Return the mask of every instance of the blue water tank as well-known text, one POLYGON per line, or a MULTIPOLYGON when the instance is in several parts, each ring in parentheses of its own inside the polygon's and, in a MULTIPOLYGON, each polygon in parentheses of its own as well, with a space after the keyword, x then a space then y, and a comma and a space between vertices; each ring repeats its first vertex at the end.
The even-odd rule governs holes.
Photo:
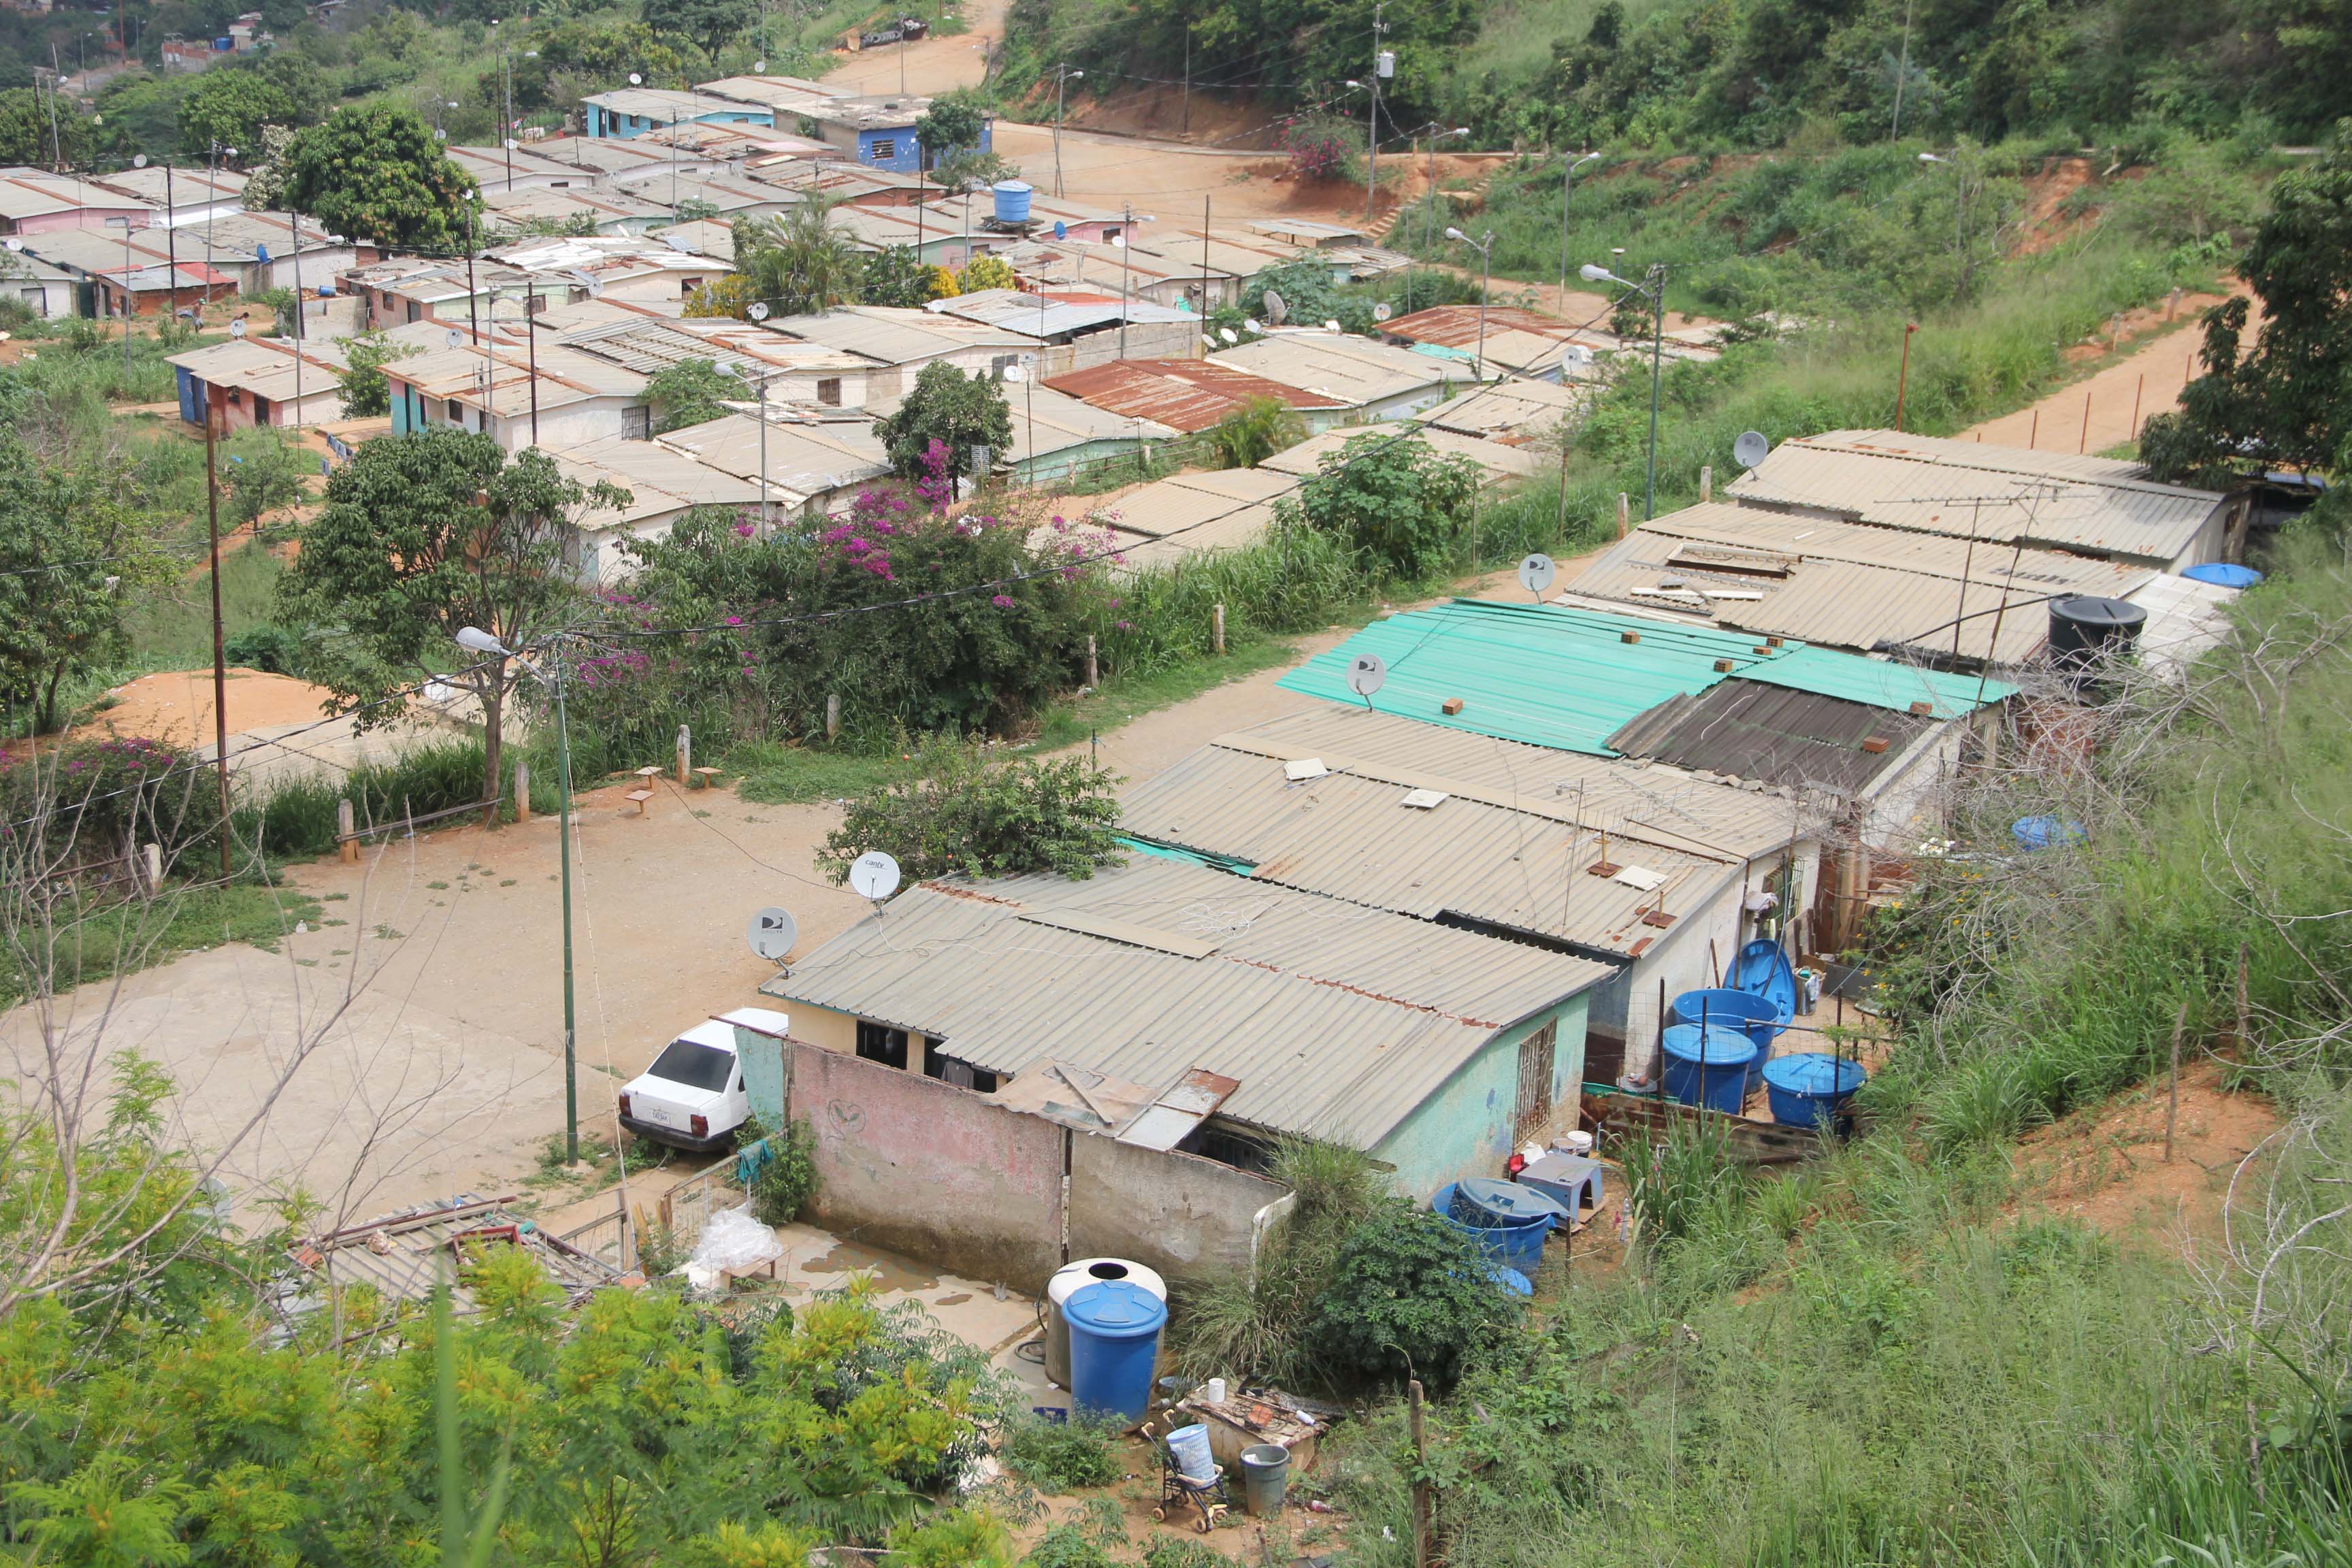
POLYGON ((1750 1065, 1745 1091, 1752 1094, 1759 1083, 1761 1068, 1771 1058, 1773 1042, 1784 1026, 1785 1018, 1773 999, 1751 992, 1723 987, 1697 989, 1675 996, 1673 1008, 1678 1021, 1686 1025, 1713 1024, 1742 1029, 1758 1047, 1758 1057, 1750 1065))
POLYGON ((1744 1100, 1749 1069, 1758 1056, 1758 1047, 1743 1030, 1729 1026, 1692 1024, 1671 1026, 1663 1032, 1664 1090, 1680 1102, 1737 1115, 1744 1100))
POLYGON ((1486 1228, 1505 1228, 1554 1223, 1566 1217, 1565 1209, 1547 1194, 1517 1183, 1474 1177, 1457 1184, 1448 1212, 1450 1217, 1465 1225, 1486 1228))
POLYGON ((2252 568, 2234 563, 2212 563, 2188 567, 2180 574, 2186 578, 2209 584, 2241 589, 2254 585, 2263 581, 2263 574, 2252 568))
POLYGON ((1860 1064, 1821 1053, 1792 1053, 1768 1065, 1762 1073, 1774 1121, 1790 1126, 1816 1126, 1825 1109, 1831 1110, 1862 1087, 1868 1076, 1860 1064))
POLYGON ((1147 1413, 1153 1386, 1160 1335, 1169 1315, 1165 1304, 1139 1285, 1123 1279, 1088 1284, 1071 1295, 1062 1309, 1069 1331, 1071 1390, 1074 1405, 1082 1412, 1117 1415, 1130 1423, 1140 1421, 1147 1413))
MULTIPOLYGON (((1532 1215, 1526 1220, 1508 1223, 1465 1223, 1455 1215, 1465 1205, 1457 1195, 1461 1184, 1446 1184, 1431 1199, 1431 1209, 1457 1232, 1475 1242, 1486 1256, 1505 1269, 1532 1278, 1539 1268, 1544 1241, 1555 1220, 1555 1214, 1532 1215)), ((1530 1197, 1540 1197, 1527 1188, 1530 1197)), ((1482 1212, 1473 1206, 1469 1212, 1482 1212)))
POLYGON ((1013 225, 1024 224, 1029 220, 1033 195, 1033 186, 1018 179, 997 182, 992 187, 995 218, 1000 224, 1013 225))

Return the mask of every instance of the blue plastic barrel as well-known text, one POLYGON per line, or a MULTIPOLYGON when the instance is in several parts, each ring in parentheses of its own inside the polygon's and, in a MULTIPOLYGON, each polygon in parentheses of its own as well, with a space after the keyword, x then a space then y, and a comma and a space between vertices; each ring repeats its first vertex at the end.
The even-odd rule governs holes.
POLYGON ((1848 1098, 1866 1081, 1866 1072, 1859 1063, 1816 1052, 1790 1054, 1767 1065, 1762 1073, 1774 1121, 1788 1126, 1816 1126, 1826 1109, 1833 1112, 1836 1105, 1848 1098))
MULTIPOLYGON (((1458 1232, 1475 1242, 1490 1259, 1507 1269, 1532 1278, 1538 1270, 1545 1238, 1556 1220, 1558 1211, 1534 1214, 1523 1220, 1491 1224, 1467 1224, 1455 1217, 1458 1184, 1448 1184, 1439 1189, 1431 1201, 1431 1208, 1458 1232)), ((1525 1189, 1530 1197, 1540 1196, 1529 1189, 1525 1189)))
POLYGON ((1014 225, 1028 222, 1032 209, 1033 187, 1018 179, 997 182, 992 188, 996 219, 1003 224, 1014 225))
POLYGON ((2086 842, 2087 831, 2080 823, 2054 816, 2040 815, 2016 819, 2011 827, 2012 837, 2021 850, 2030 853, 2047 849, 2054 846, 2071 846, 2086 842))
POLYGON ((2188 567, 2180 574, 2186 578, 2209 584, 2241 589, 2254 585, 2263 581, 2263 573, 2241 564, 2214 563, 2188 567))
POLYGON ((1663 1032, 1664 1091, 1682 1103, 1737 1114, 1744 1102, 1748 1069, 1758 1055, 1758 1047, 1744 1031, 1728 1026, 1690 1024, 1672 1026, 1663 1032))
POLYGON ((1555 1224, 1567 1217, 1564 1208, 1547 1194, 1518 1183, 1473 1177, 1457 1184, 1447 1212, 1452 1219, 1476 1228, 1506 1228, 1538 1223, 1555 1224))
POLYGON ((1069 1297, 1063 1308, 1070 1336, 1071 1393, 1074 1405, 1081 1410, 1139 1422, 1147 1413, 1153 1385, 1160 1335, 1169 1315, 1165 1304, 1142 1287, 1129 1280, 1106 1280, 1085 1286, 1069 1297))
POLYGON ((1727 988, 1706 988, 1686 992, 1675 998, 1674 1010, 1681 1023, 1690 1025, 1711 1024, 1741 1029, 1758 1047, 1758 1055, 1749 1066, 1744 1092, 1752 1093, 1758 1086, 1762 1067, 1771 1058, 1773 1043, 1788 1021, 1773 999, 1755 993, 1727 988))

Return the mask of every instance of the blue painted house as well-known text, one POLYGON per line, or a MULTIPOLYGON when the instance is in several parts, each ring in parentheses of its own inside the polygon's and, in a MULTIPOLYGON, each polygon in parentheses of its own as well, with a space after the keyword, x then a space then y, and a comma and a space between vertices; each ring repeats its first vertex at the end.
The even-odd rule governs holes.
POLYGON ((588 96, 583 100, 584 135, 599 139, 629 139, 678 123, 738 124, 773 128, 776 111, 769 106, 741 101, 703 92, 629 87, 588 96))
MULTIPOLYGON (((957 149, 937 149, 927 157, 916 136, 915 124, 929 110, 932 100, 927 97, 874 96, 832 99, 801 110, 798 118, 813 124, 821 139, 865 165, 911 174, 957 149)), ((992 151, 992 119, 983 117, 978 151, 984 153, 992 151)))

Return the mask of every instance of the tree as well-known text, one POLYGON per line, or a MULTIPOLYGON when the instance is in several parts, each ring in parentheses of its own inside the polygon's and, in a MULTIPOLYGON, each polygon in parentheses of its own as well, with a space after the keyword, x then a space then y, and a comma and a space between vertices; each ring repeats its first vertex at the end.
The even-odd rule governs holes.
POLYGON ((339 378, 339 402, 345 419, 383 416, 389 413, 389 384, 382 366, 422 351, 417 345, 401 342, 379 332, 336 340, 346 351, 348 367, 339 378))
POLYGON ((926 167, 932 167, 953 154, 978 153, 986 123, 982 104, 974 94, 961 90, 938 96, 914 126, 919 153, 926 167))
POLYGON ((749 306, 755 298, 751 280, 741 272, 729 274, 698 288, 685 301, 681 314, 688 318, 719 318, 747 319, 749 306))
POLYGON ((849 236, 830 223, 831 203, 811 198, 782 216, 738 221, 734 231, 737 268, 751 280, 753 297, 766 301, 781 315, 808 314, 857 300, 866 262, 849 236))
POLYGON ((721 373, 711 360, 689 357, 662 370, 647 380, 646 397, 657 412, 656 433, 666 433, 718 419, 730 412, 724 404, 744 398, 751 391, 740 378, 721 373))
POLYGON ((894 469, 908 479, 923 476, 934 442, 945 447, 945 472, 949 478, 961 478, 971 471, 971 448, 983 445, 1001 456, 1010 448, 1013 440, 1010 411, 1002 390, 991 376, 968 375, 943 359, 925 365, 897 411, 875 422, 874 433, 886 444, 894 469))
POLYGON ((930 169, 933 180, 944 191, 984 190, 1003 181, 1021 178, 1020 166, 993 153, 985 153, 973 149, 955 149, 937 161, 930 169))
POLYGON ((1209 430, 1207 438, 1223 468, 1250 468, 1307 438, 1306 426, 1297 412, 1277 397, 1250 397, 1209 430))
POLYGON ((1441 456, 1422 435, 1381 434, 1360 436, 1322 458, 1318 474, 1309 478, 1295 495, 1277 501, 1277 518, 1286 525, 1305 525, 1339 537, 1359 552, 1376 557, 1382 570, 1402 577, 1423 576, 1443 564, 1470 512, 1477 480, 1476 467, 1465 458, 1441 456))
POLYGON ((123 617, 130 589, 167 580, 169 565, 133 505, 120 469, 109 477, 68 466, 29 450, 11 437, 0 436, 0 696, 13 703, 32 702, 38 730, 54 730, 59 721, 59 693, 66 681, 106 668, 129 651, 123 617))
POLYGON ((991 289, 1017 289, 1018 280, 1013 268, 1000 258, 983 254, 971 259, 958 274, 961 293, 970 294, 991 289))
POLYGON ((835 883, 844 882, 856 857, 877 848, 891 854, 910 880, 958 874, 973 879, 1052 872, 1075 879, 1088 879, 1096 868, 1124 864, 1117 836, 1117 777, 1088 761, 1074 758, 992 762, 977 745, 944 736, 925 744, 913 776, 880 786, 849 802, 842 825, 829 833, 816 860, 835 883))
POLYGON ((746 29, 758 15, 753 0, 645 0, 641 10, 646 26, 657 36, 683 37, 693 41, 706 58, 715 60, 724 41, 746 29))
POLYGON ((261 532, 260 521, 270 512, 298 504, 305 496, 304 479, 315 462, 293 444, 273 435, 236 454, 220 469, 220 479, 236 526, 261 532))
POLYGON ((2221 480, 2242 462, 2306 470, 2352 462, 2352 121, 2346 121, 2316 163, 2282 175, 2272 189, 2269 213, 2260 223, 2236 269, 2262 300, 2266 319, 2251 352, 2240 356, 2250 311, 2243 297, 2230 300, 2207 314, 2202 355, 2206 372, 2183 391, 2181 414, 2150 419, 2142 449, 2158 477, 2221 480))
POLYGON ((54 127, 49 95, 26 87, 0 90, 0 163, 47 168, 54 166, 58 153, 68 166, 86 163, 92 151, 93 132, 89 118, 77 102, 62 101, 56 105, 54 127))
POLYGON ((460 652, 453 640, 461 627, 479 626, 511 648, 525 647, 560 626, 582 595, 567 558, 579 510, 626 505, 629 494, 605 483, 585 490, 536 449, 508 459, 489 435, 442 429, 368 442, 330 479, 320 515, 301 531, 301 552, 279 584, 281 622, 314 628, 304 668, 331 692, 336 710, 354 714, 362 728, 401 720, 405 704, 385 700, 416 681, 437 676, 477 695, 483 710, 486 800, 499 794, 504 699, 524 674, 520 666, 460 652))
POLYGON ((294 210, 311 216, 331 231, 352 239, 396 248, 454 251, 466 244, 469 227, 464 204, 475 192, 474 181, 444 155, 427 123, 408 110, 380 105, 339 109, 323 122, 295 136, 285 160, 285 199, 294 210))
POLYGON ((254 70, 228 68, 210 70, 197 79, 182 101, 179 117, 181 151, 184 156, 198 163, 209 159, 214 146, 258 152, 261 128, 265 123, 292 124, 297 109, 290 96, 254 70))
POLYGON ((889 246, 866 256, 863 277, 858 292, 863 303, 900 308, 918 308, 930 299, 930 269, 912 246, 889 246))

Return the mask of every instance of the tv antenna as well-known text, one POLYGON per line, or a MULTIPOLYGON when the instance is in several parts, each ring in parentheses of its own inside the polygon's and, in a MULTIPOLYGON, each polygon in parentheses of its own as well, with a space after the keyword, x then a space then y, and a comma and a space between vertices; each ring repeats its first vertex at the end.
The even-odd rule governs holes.
POLYGON ((748 944, 755 956, 777 963, 783 963, 796 942, 797 931, 795 919, 783 908, 771 906, 759 910, 751 918, 746 933, 748 944))

